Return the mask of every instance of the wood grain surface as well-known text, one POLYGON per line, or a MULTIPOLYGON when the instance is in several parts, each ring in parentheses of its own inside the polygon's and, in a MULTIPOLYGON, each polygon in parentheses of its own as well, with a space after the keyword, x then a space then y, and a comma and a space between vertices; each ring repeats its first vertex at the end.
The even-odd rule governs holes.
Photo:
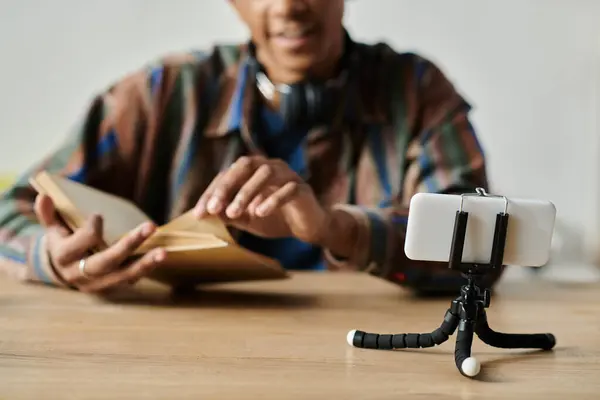
POLYGON ((551 352, 493 349, 475 338, 473 352, 482 363, 482 372, 476 381, 460 376, 453 359, 455 336, 439 347, 428 349, 389 351, 358 349, 348 346, 344 337, 351 328, 381 333, 428 332, 439 326, 451 299, 419 299, 389 283, 363 274, 339 273, 297 273, 288 281, 244 283, 214 286, 188 295, 175 295, 163 287, 145 282, 132 291, 114 294, 110 299, 100 299, 76 292, 0 280, 0 399, 129 399, 146 398, 169 399, 324 399, 337 397, 345 399, 600 399, 600 285, 562 285, 531 280, 515 283, 502 282, 488 310, 489 325, 496 330, 521 333, 552 332, 557 336, 557 347, 551 352))

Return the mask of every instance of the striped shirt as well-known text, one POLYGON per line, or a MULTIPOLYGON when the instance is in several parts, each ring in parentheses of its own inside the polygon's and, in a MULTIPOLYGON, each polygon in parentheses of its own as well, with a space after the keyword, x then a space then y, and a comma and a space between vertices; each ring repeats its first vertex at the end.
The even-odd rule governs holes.
MULTIPOLYGON (((21 280, 63 285, 49 263, 43 229, 38 223, 33 210, 35 194, 27 179, 38 171, 47 170, 133 201, 157 223, 162 224, 192 208, 215 175, 244 154, 264 154, 254 130, 259 100, 253 75, 248 73, 248 53, 246 44, 216 45, 210 50, 165 56, 121 78, 97 94, 76 128, 59 147, 21 176, 0 198, 0 266, 4 272, 21 280)), ((441 263, 417 262, 407 259, 403 247, 409 201, 416 192, 472 192, 477 187, 488 188, 484 155, 468 116, 470 106, 436 65, 417 54, 397 52, 387 45, 356 43, 357 71, 338 105, 335 118, 326 126, 313 127, 307 134, 304 144, 305 178, 324 207, 337 207, 346 211, 356 219, 359 234, 350 257, 338 261, 325 249, 321 249, 323 266, 330 270, 359 270, 402 285, 438 289, 461 284, 460 276, 441 263)), ((499 270, 489 281, 490 286, 501 275, 499 270)))

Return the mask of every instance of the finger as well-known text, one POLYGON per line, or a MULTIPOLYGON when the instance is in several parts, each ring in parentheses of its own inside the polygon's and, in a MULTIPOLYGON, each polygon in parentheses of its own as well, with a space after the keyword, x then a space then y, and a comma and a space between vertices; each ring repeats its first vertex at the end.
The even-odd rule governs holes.
POLYGON ((250 203, 247 208, 247 213, 248 211, 249 216, 254 217, 256 216, 256 208, 267 198, 261 193, 259 193, 259 194, 255 196, 253 200, 250 203))
POLYGON ((155 226, 150 223, 144 223, 122 238, 115 244, 103 251, 95 254, 88 259, 86 263, 86 274, 93 277, 100 277, 116 270, 120 269, 123 262, 134 253, 134 251, 155 231, 155 226))
POLYGON ((40 224, 46 228, 53 226, 60 225, 56 215, 56 211, 53 202, 49 196, 43 194, 39 194, 36 198, 34 204, 34 210, 36 215, 39 220, 40 224))
POLYGON ((133 278, 132 279, 127 281, 127 285, 129 286, 133 286, 135 285, 141 280, 142 276, 133 278))
POLYGON ((226 214, 224 212, 219 215, 219 216, 225 225, 233 227, 239 229, 243 229, 247 228, 248 224, 251 223, 251 216, 246 213, 243 214, 239 217, 232 219, 228 218, 226 214))
POLYGON ((216 215, 220 213, 225 209, 237 190, 239 188, 248 180, 249 180, 256 170, 256 166, 251 157, 242 157, 232 165, 229 170, 225 172, 214 189, 206 205, 207 211, 211 214, 216 215))
POLYGON ((136 261, 132 263, 125 268, 114 271, 80 286, 81 291, 89 293, 96 293, 105 291, 132 282, 137 281, 143 277, 149 272, 165 260, 166 256, 164 249, 154 249, 136 261))
POLYGON ((267 217, 277 209, 292 199, 297 193, 299 189, 299 184, 296 182, 288 182, 283 186, 271 195, 257 207, 255 212, 258 217, 267 217))
POLYGON ((77 230, 70 236, 63 238, 57 246, 56 250, 52 251, 54 260, 57 265, 67 265, 71 264, 85 256, 91 250, 101 244, 103 233, 103 219, 98 215, 92 215, 86 222, 85 226, 77 230))
POLYGON ((220 180, 224 173, 225 172, 221 171, 215 177, 203 193, 194 208, 194 213, 197 218, 201 218, 207 215, 206 205, 208 201, 212 195, 214 188, 218 185, 220 180))
POLYGON ((227 208, 226 213, 229 218, 236 218, 242 215, 242 214, 246 209, 249 204, 264 187, 273 175, 274 173, 273 167, 267 164, 262 164, 256 171, 248 181, 240 188, 231 204, 227 208))

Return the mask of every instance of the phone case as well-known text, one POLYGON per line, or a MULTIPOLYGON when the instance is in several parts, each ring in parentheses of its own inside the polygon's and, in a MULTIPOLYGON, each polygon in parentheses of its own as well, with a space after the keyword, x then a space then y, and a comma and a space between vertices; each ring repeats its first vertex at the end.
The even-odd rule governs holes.
POLYGON ((414 260, 448 262, 452 243, 456 213, 460 209, 469 213, 462 261, 466 263, 488 263, 490 260, 497 214, 506 211, 509 215, 503 265, 535 267, 543 266, 549 261, 556 214, 556 208, 552 202, 538 199, 508 198, 506 203, 502 197, 474 196, 465 196, 450 194, 418 193, 411 198, 405 244, 405 252, 407 257, 414 260))

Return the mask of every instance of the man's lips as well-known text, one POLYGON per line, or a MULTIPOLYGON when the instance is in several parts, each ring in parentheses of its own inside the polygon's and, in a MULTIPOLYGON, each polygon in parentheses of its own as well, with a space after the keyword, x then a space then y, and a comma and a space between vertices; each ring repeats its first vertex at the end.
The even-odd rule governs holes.
POLYGON ((316 32, 316 28, 307 26, 305 27, 296 27, 284 29, 277 32, 271 35, 271 39, 275 41, 279 45, 290 48, 296 48, 301 47, 308 43, 309 40, 315 36, 316 32))
POLYGON ((292 27, 280 30, 273 34, 271 34, 272 37, 276 37, 288 39, 295 39, 311 35, 315 32, 315 28, 311 26, 299 26, 297 27, 292 27))

